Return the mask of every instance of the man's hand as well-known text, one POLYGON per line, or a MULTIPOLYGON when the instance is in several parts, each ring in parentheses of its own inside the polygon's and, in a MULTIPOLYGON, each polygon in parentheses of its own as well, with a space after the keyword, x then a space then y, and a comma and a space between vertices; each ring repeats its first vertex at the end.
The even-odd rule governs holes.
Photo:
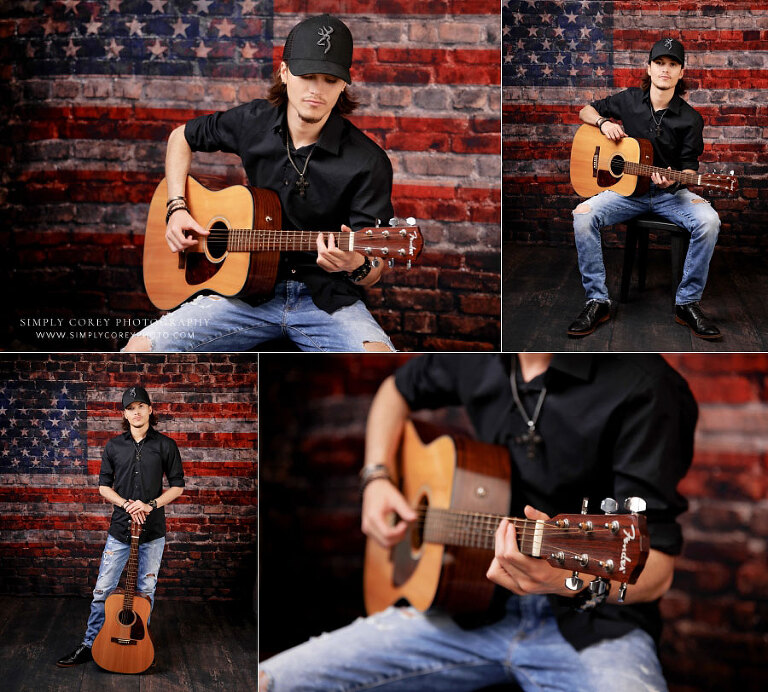
MULTIPOLYGON (((317 252, 318 252, 317 263, 321 268, 328 272, 337 272, 344 271, 351 272, 363 264, 364 260, 364 256, 356 252, 343 251, 337 247, 335 235, 331 233, 327 234, 327 243, 323 233, 319 233, 316 240, 317 252)), ((351 227, 342 224, 341 229, 342 232, 351 232, 351 227)))
MULTIPOLYGON (((551 567, 546 561, 524 555, 519 551, 514 525, 507 520, 502 520, 495 534, 495 555, 486 575, 488 579, 518 595, 557 593, 561 595, 573 595, 564 587, 564 580, 571 572, 551 567)), ((532 520, 544 520, 549 519, 548 515, 529 506, 525 506, 525 516, 532 520)))
POLYGON ((188 232, 192 230, 195 234, 204 235, 209 235, 209 231, 200 226, 188 212, 182 209, 174 213, 169 220, 165 235, 168 245, 172 252, 178 252, 193 246, 197 244, 198 240, 196 236, 188 232))
POLYGON ((134 521, 136 521, 140 524, 144 523, 148 514, 152 511, 152 507, 149 505, 139 500, 133 500, 125 507, 125 511, 129 513, 134 521))
POLYGON ((600 130, 604 136, 605 136, 610 140, 616 142, 627 136, 620 124, 610 121, 605 121, 601 126, 600 130))
MULTIPOLYGON (((664 189, 674 184, 674 181, 668 180, 664 175, 657 172, 653 172, 651 176, 651 180, 655 183, 657 187, 664 189)), ((670 166, 667 170, 672 170, 670 166)))
POLYGON ((391 547, 403 539, 409 524, 416 520, 417 514, 410 506, 405 498, 391 482, 383 477, 370 482, 364 490, 362 508, 362 529, 365 534, 371 537, 384 547, 391 547), (391 519, 395 513, 400 517, 399 521, 395 525, 391 519))

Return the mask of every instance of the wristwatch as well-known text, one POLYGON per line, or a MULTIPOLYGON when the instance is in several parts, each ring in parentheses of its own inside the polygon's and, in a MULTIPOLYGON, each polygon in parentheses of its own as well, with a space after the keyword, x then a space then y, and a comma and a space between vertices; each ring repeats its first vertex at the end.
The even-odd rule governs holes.
POLYGON ((152 507, 153 511, 155 509, 157 509, 157 503, 155 499, 153 499, 148 502, 148 504, 152 507))

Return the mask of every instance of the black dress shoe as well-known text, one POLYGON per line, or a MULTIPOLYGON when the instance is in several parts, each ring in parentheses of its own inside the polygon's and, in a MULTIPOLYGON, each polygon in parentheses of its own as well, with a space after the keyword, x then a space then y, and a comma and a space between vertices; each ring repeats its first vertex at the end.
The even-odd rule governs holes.
POLYGON ((56 665, 60 667, 69 667, 84 663, 93 660, 92 658, 91 647, 82 644, 71 653, 57 661, 56 665))
POLYGON ((717 339, 721 338, 721 334, 719 330, 703 313, 698 302, 675 306, 675 322, 688 326, 696 336, 705 339, 717 339))
POLYGON ((610 302, 599 302, 595 300, 590 300, 576 319, 569 327, 567 332, 569 336, 584 336, 593 333, 598 325, 610 319, 610 302))

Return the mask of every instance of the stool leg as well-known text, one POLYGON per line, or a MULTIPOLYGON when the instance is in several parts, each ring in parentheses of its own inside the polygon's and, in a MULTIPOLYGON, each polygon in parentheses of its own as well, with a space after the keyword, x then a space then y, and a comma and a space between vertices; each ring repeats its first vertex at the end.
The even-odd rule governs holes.
POLYGON ((646 228, 640 230, 638 234, 638 280, 639 288, 641 291, 645 290, 646 284, 647 262, 649 239, 649 230, 646 228))
POLYGON ((633 268, 636 249, 638 238, 638 231, 637 226, 631 222, 627 224, 625 247, 624 259, 621 282, 620 295, 620 302, 627 302, 629 293, 629 289, 633 268))

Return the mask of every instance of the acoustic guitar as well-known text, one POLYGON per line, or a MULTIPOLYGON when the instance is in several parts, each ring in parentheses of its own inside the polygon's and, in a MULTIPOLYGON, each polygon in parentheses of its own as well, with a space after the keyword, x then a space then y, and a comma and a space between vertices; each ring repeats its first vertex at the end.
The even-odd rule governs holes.
MULTIPOLYGON (((509 510, 511 490, 508 449, 446 434, 424 442, 419 433, 435 434, 428 426, 417 429, 410 420, 405 427, 397 460, 399 488, 419 516, 400 543, 387 550, 371 539, 367 540, 364 573, 364 598, 368 614, 378 612, 403 599, 422 612, 434 606, 451 613, 481 612, 490 605, 495 586, 485 576, 493 556, 496 529, 509 510)), ((644 515, 637 513, 645 508, 641 498, 628 498, 629 514, 615 514, 615 501, 606 499, 602 505, 606 515, 560 514, 548 520, 510 519, 514 524, 521 553, 545 560, 554 567, 574 571, 565 584, 576 592, 584 587, 579 572, 595 577, 588 587, 593 593, 608 588, 609 581, 620 582, 619 597, 622 601, 628 584, 635 583, 648 557, 649 541, 644 515)))
POLYGON ((125 589, 117 589, 106 599, 104 624, 95 639, 92 648, 93 659, 102 669, 119 673, 140 673, 148 669, 154 660, 154 648, 147 625, 151 611, 151 602, 148 596, 135 593, 137 581, 139 536, 143 527, 137 522, 131 521, 131 544, 125 589))
POLYGON ((647 192, 650 186, 650 178, 653 173, 660 173, 670 180, 688 185, 709 187, 733 194, 738 188, 738 181, 731 170, 731 175, 690 173, 653 166, 653 149, 650 140, 626 137, 617 142, 607 139, 595 126, 584 124, 576 132, 571 149, 570 168, 570 179, 576 194, 585 197, 590 197, 606 190, 611 190, 623 196, 629 196, 636 192, 640 194, 647 192))
MULTIPOLYGON (((178 253, 170 251, 165 238, 166 221, 167 184, 165 178, 160 182, 151 200, 147 222, 143 258, 144 282, 149 300, 160 310, 170 310, 201 291, 212 291, 224 296, 269 294, 273 288, 277 274, 280 251, 315 251, 318 232, 281 230, 281 208, 279 198, 273 191, 236 185, 217 190, 210 189, 188 175, 185 197, 192 217, 211 233, 207 236, 199 236, 196 245, 178 253)), ((333 231, 337 247, 390 261, 403 260, 409 268, 422 251, 423 241, 419 227, 409 224, 367 228, 351 232, 333 231)))

